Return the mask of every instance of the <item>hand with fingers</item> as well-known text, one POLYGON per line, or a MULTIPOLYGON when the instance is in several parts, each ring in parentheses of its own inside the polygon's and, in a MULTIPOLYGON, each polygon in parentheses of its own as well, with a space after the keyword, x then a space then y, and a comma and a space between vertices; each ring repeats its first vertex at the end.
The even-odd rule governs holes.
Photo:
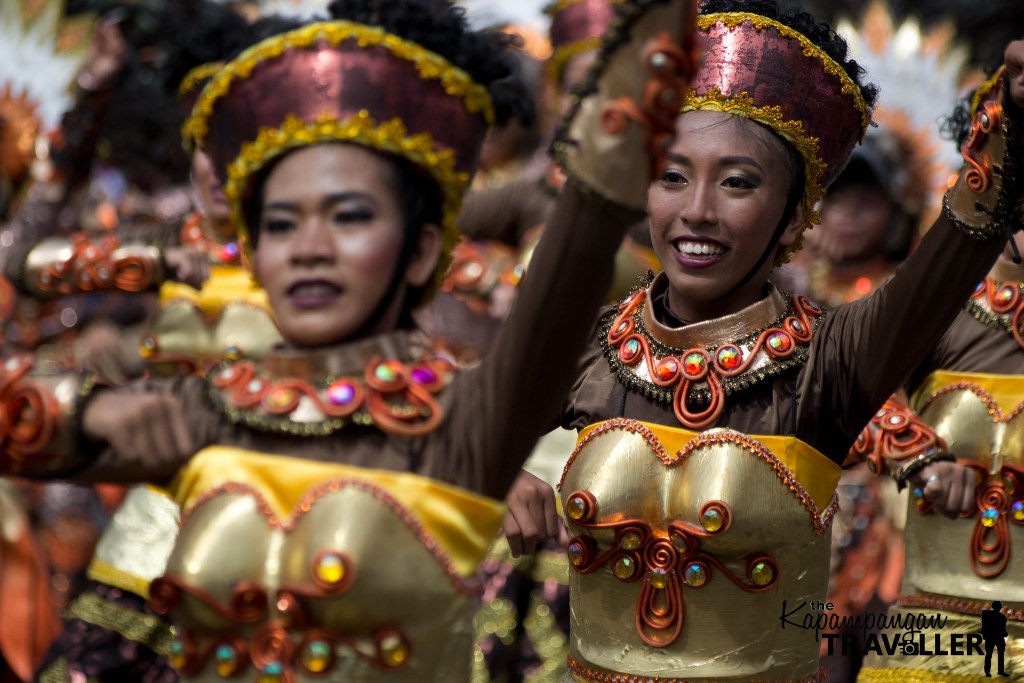
POLYGON ((82 425, 84 436, 94 441, 108 444, 119 467, 138 469, 159 478, 173 472, 191 457, 196 450, 195 440, 190 432, 182 399, 176 396, 158 393, 136 393, 119 390, 108 390, 97 393, 86 405, 83 416, 82 425))
POLYGON ((73 350, 76 366, 82 369, 94 371, 104 382, 115 385, 122 385, 133 379, 141 376, 144 370, 138 352, 129 352, 123 343, 121 330, 110 322, 98 321, 88 326, 74 343, 73 350))
POLYGON ((954 519, 964 514, 969 514, 975 507, 977 476, 973 470, 955 462, 940 461, 932 463, 921 469, 910 477, 911 484, 920 490, 936 511, 954 519))
POLYGON ((186 248, 171 248, 164 251, 164 262, 167 268, 168 277, 173 280, 182 282, 196 289, 201 288, 210 275, 209 259, 206 255, 195 250, 186 248))
POLYGON ((503 532, 507 539, 513 557, 534 553, 538 545, 549 539, 565 536, 564 528, 558 516, 554 491, 551 486, 541 479, 523 469, 516 479, 506 498, 508 508, 503 527, 503 532))

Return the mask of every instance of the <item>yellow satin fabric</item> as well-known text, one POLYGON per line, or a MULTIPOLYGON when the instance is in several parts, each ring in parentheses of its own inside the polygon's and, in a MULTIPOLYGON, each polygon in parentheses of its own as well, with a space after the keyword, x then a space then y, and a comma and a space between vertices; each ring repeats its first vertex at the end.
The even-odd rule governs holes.
POLYGON ((917 410, 937 391, 945 387, 962 382, 966 382, 976 384, 991 394, 1004 413, 1009 413, 1016 406, 1024 401, 1024 379, 1019 375, 998 375, 983 373, 953 372, 941 370, 930 374, 912 398, 911 405, 917 410))
MULTIPOLYGON (((841 472, 841 467, 809 445, 794 437, 789 437, 758 435, 747 435, 752 439, 758 441, 770 450, 794 475, 810 496, 819 510, 824 511, 830 503, 836 490, 841 472)), ((641 421, 641 424, 655 434, 670 455, 675 455, 700 433, 680 428, 670 427, 641 421)), ((588 426, 579 433, 580 442, 601 423, 588 426)))
POLYGON ((228 304, 237 303, 245 303, 265 309, 269 311, 266 294, 254 281, 250 272, 240 266, 211 265, 210 276, 204 284, 201 290, 197 290, 183 283, 167 281, 160 287, 160 303, 162 307, 175 300, 184 300, 193 303, 207 317, 215 319, 228 304))
POLYGON ((176 476, 169 488, 172 497, 186 514, 201 495, 229 482, 250 487, 263 496, 276 517, 282 521, 290 520, 300 499, 310 490, 333 479, 348 479, 368 482, 382 489, 408 509, 449 555, 458 573, 465 578, 472 576, 486 553, 502 521, 505 509, 503 503, 439 481, 411 473, 367 469, 338 463, 329 463, 260 453, 232 447, 214 446, 200 451, 176 476))

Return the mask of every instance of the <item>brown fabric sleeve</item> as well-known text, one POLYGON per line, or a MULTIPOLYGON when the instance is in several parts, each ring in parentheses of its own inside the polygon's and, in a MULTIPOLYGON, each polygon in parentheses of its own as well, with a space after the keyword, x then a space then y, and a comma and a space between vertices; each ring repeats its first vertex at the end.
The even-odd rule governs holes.
POLYGON ((963 235, 944 217, 940 217, 913 253, 889 281, 868 298, 838 308, 826 317, 812 344, 810 357, 798 388, 797 435, 840 463, 853 441, 875 411, 905 382, 913 369, 923 361, 958 314, 971 292, 991 267, 1005 243, 1005 237, 979 241, 963 235))
POLYGON ((565 397, 577 375, 579 358, 583 353, 612 274, 614 255, 626 229, 636 218, 590 200, 568 186, 561 195, 521 286, 518 302, 481 365, 460 375, 453 387, 449 416, 436 445, 445 452, 427 453, 428 458, 444 458, 448 471, 442 477, 499 499, 503 497, 539 437, 559 423, 565 397))
POLYGON ((491 189, 472 192, 466 197, 458 218, 458 225, 462 233, 472 240, 492 240, 519 247, 527 231, 546 222, 554 204, 554 200, 538 181, 522 181, 491 189))
MULTIPOLYGON (((156 394, 177 396, 184 407, 188 430, 194 440, 196 451, 215 442, 220 417, 211 406, 207 396, 208 386, 205 380, 193 375, 171 379, 150 379, 138 381, 121 387, 99 389, 90 396, 90 400, 101 392, 115 392, 127 395, 156 394)), ((170 481, 187 459, 177 463, 151 463, 146 453, 121 455, 114 452, 107 444, 85 441, 83 436, 83 447, 93 453, 88 465, 72 477, 75 481, 89 483, 139 483, 144 482, 162 485, 170 481)), ((83 408, 83 412, 88 409, 88 400, 83 408)))
MULTIPOLYGON (((83 483, 109 482, 114 483, 134 483, 145 482, 165 485, 185 462, 153 464, 148 458, 149 454, 116 454, 107 443, 88 440, 84 435, 80 435, 80 451, 88 454, 86 466, 60 477, 83 483)), ((211 407, 207 395, 207 382, 196 375, 170 379, 141 380, 118 388, 96 388, 83 404, 82 412, 88 411, 88 403, 101 393, 112 392, 128 395, 138 395, 152 393, 178 396, 184 408, 188 431, 193 436, 197 451, 215 441, 217 431, 218 417, 211 407)))

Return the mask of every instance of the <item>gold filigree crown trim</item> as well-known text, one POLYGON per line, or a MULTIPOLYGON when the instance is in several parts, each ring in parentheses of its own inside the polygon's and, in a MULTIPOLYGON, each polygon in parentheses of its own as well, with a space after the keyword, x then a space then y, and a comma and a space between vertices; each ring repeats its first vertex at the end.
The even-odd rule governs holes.
POLYGON ((1005 65, 995 72, 992 76, 976 89, 971 98, 970 115, 973 120, 979 110, 982 100, 988 96, 997 85, 1005 70, 1005 65))
POLYGON ((434 287, 439 285, 449 265, 452 251, 458 240, 456 219, 469 178, 468 173, 457 171, 455 152, 450 149, 437 150, 432 136, 426 132, 410 135, 401 119, 397 118, 378 124, 365 109, 350 117, 340 121, 331 114, 324 114, 311 124, 293 115, 287 116, 280 128, 262 128, 254 141, 242 144, 238 158, 229 165, 225 193, 230 204, 233 218, 251 261, 251 241, 248 237, 249 229, 244 220, 241 201, 249 178, 260 170, 272 159, 288 150, 328 142, 351 142, 403 157, 429 172, 443 192, 443 250, 435 274, 434 287))
MULTIPOLYGON (((566 9, 572 6, 587 1, 585 0, 558 0, 543 11, 550 16, 553 16, 566 9)), ((607 4, 614 5, 621 5, 624 0, 607 0, 607 4)))
POLYGON ((380 28, 344 21, 328 21, 315 23, 265 40, 251 47, 221 69, 205 87, 183 129, 185 137, 195 140, 198 146, 203 146, 208 132, 208 124, 215 102, 226 95, 234 82, 247 79, 259 63, 280 57, 286 50, 309 48, 322 41, 335 47, 347 40, 355 40, 360 47, 377 46, 383 47, 396 57, 414 63, 422 80, 438 80, 449 95, 460 97, 469 112, 482 114, 490 126, 494 120, 493 102, 487 89, 474 81, 470 75, 439 55, 416 44, 389 33, 380 28))
POLYGON ((826 73, 835 77, 840 81, 841 92, 852 97, 856 108, 860 114, 862 122, 860 136, 861 140, 870 122, 870 113, 860 88, 840 64, 800 32, 775 20, 757 14, 742 12, 709 13, 698 17, 697 25, 700 30, 706 32, 718 22, 730 29, 748 21, 758 31, 771 27, 784 37, 798 42, 802 48, 804 56, 820 60, 826 73))
POLYGON ((224 62, 217 61, 199 65, 188 72, 182 80, 178 91, 180 96, 185 96, 194 91, 199 85, 219 72, 225 66, 224 62))
MULTIPOLYGON (((805 162, 804 218, 803 231, 821 222, 821 216, 815 208, 826 192, 822 182, 827 165, 820 156, 820 140, 806 133, 802 121, 786 119, 781 108, 775 105, 757 106, 752 97, 744 91, 733 97, 725 96, 717 86, 701 96, 690 90, 687 96, 681 112, 703 110, 719 111, 740 116, 766 125, 794 145, 805 162)), ((776 259, 776 266, 785 263, 802 245, 802 236, 776 259)))

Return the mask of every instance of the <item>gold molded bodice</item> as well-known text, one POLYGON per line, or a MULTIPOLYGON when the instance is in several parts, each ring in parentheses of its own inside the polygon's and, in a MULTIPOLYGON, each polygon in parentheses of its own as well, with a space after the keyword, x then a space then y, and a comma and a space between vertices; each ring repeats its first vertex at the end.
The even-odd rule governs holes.
POLYGON ((784 600, 788 610, 825 597, 828 580, 830 533, 839 467, 797 439, 784 437, 749 437, 730 430, 690 431, 619 419, 584 429, 559 487, 570 532, 571 671, 578 680, 603 680, 602 674, 687 680, 740 677, 764 679, 812 679, 818 675, 818 645, 812 632, 779 625, 784 600))
POLYGON ((424 477, 264 455, 221 447, 201 451, 171 487, 186 511, 166 575, 152 585, 151 594, 156 606, 169 609, 180 635, 173 658, 185 681, 222 680, 221 674, 238 666, 264 680, 395 681, 468 680, 472 655, 472 616, 477 605, 474 573, 502 519, 500 504, 424 477))
POLYGON ((206 364, 220 360, 228 353, 255 359, 261 359, 269 348, 282 340, 268 308, 265 292, 254 284, 251 275, 241 267, 214 265, 209 278, 199 291, 180 283, 168 282, 161 287, 161 309, 142 348, 143 357, 152 365, 185 361, 200 369, 206 364))
POLYGON ((911 595, 923 593, 984 601, 999 600, 1012 607, 1024 607, 1024 529, 1024 390, 1024 376, 939 372, 932 374, 913 398, 914 407, 957 457, 975 467, 979 480, 975 509, 970 516, 952 520, 934 513, 923 513, 921 497, 912 495, 906 528, 906 570, 902 592, 911 595))

